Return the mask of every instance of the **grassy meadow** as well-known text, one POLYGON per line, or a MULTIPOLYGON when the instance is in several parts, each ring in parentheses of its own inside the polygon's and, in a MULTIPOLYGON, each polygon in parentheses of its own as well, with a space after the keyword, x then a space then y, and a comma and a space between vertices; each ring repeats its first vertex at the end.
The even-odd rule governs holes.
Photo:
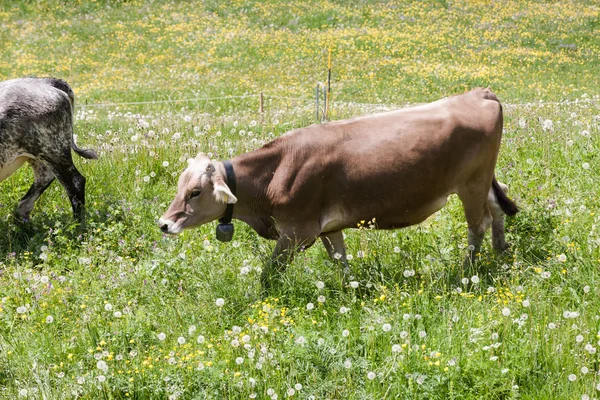
POLYGON ((600 399, 600 212, 599 199, 600 101, 600 7, 596 1, 546 2, 512 1, 250 1, 117 1, 1 0, 0 5, 0 80, 30 75, 63 77, 76 92, 76 130, 78 146, 97 150, 100 160, 74 160, 87 179, 87 229, 75 225, 64 189, 55 182, 37 202, 29 224, 16 224, 11 213, 32 182, 32 171, 25 167, 0 184, 0 399, 552 399, 600 399), (258 277, 273 247, 238 220, 233 243, 217 242, 213 223, 175 237, 163 235, 155 224, 175 194, 178 175, 200 150, 220 160, 254 149, 291 129, 315 123, 314 86, 326 78, 327 49, 332 48, 333 77, 331 118, 336 119, 434 100, 478 86, 489 86, 504 103, 505 126, 497 173, 522 211, 507 221, 508 254, 495 254, 487 239, 475 268, 463 269, 468 233, 460 202, 453 196, 446 207, 421 225, 397 231, 377 231, 367 224, 345 233, 353 280, 345 287, 320 242, 296 257, 267 298, 262 296, 258 277), (258 112, 260 92, 265 94, 264 114, 258 112))

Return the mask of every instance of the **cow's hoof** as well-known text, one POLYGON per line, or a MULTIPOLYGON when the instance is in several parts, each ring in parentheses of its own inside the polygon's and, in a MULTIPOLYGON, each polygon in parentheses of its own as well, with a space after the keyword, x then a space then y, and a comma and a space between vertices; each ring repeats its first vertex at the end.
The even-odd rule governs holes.
POLYGON ((493 246, 496 251, 501 254, 507 251, 511 246, 508 242, 504 242, 500 243, 494 243, 493 246))
POLYGON ((28 224, 30 221, 29 215, 24 215, 16 212, 13 214, 15 221, 19 224, 28 224))

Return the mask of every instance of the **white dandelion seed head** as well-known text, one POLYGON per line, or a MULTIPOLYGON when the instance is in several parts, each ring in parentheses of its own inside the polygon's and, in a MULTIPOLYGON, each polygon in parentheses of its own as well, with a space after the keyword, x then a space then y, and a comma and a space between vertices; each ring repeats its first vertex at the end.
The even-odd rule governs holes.
POLYGON ((502 315, 505 316, 509 316, 511 314, 511 310, 509 308, 505 307, 502 310, 502 315))
POLYGON ((49 324, 53 322, 54 321, 54 317, 52 315, 48 315, 45 320, 46 323, 49 324))
POLYGON ((570 382, 574 382, 577 378, 578 377, 574 374, 570 374, 568 377, 568 379, 570 382))
POLYGON ((320 281, 317 281, 316 283, 316 287, 319 289, 323 289, 325 285, 324 282, 320 281))
POLYGON ((382 326, 382 330, 385 332, 389 332, 392 328, 391 324, 387 323, 382 326))
POLYGON ((359 282, 355 281, 351 281, 350 284, 351 287, 355 289, 358 288, 359 284, 359 282))
POLYGON ((376 373, 372 371, 370 371, 369 373, 368 371, 367 378, 370 380, 372 380, 376 378, 376 373))
POLYGON ((166 335, 166 334, 162 332, 160 332, 157 336, 159 340, 163 341, 164 339, 165 341, 166 335))
POLYGON ((306 305, 306 309, 309 310, 309 311, 314 309, 314 305, 313 303, 309 303, 306 305))
POLYGON ((475 275, 471 277, 471 282, 475 284, 478 284, 480 282, 480 278, 476 275, 475 275))
POLYGON ((235 361, 237 365, 239 365, 243 364, 244 360, 244 358, 242 357, 237 357, 235 361))
POLYGON ((317 301, 320 303, 324 303, 326 300, 325 296, 321 295, 319 297, 318 295, 317 301))
POLYGON ((350 369, 352 367, 352 363, 351 360, 347 359, 344 363, 344 367, 347 369, 350 369))
POLYGON ((108 311, 112 311, 113 307, 110 303, 106 303, 104 307, 105 310, 108 311))
POLYGON ((225 303, 225 300, 222 298, 218 298, 215 303, 218 307, 222 307, 225 303))
POLYGON ((350 334, 349 330, 345 329, 342 332, 342 336, 344 337, 348 337, 350 334))
POLYGON ((402 351, 402 347, 400 345, 396 344, 395 343, 392 347, 392 352, 394 353, 398 353, 402 351))
POLYGON ((185 344, 186 343, 186 339, 182 336, 180 336, 179 338, 178 336, 177 342, 181 345, 185 344))
POLYGON ((96 365, 98 369, 99 369, 105 372, 105 374, 108 369, 108 366, 106 362, 102 360, 99 360, 96 365))

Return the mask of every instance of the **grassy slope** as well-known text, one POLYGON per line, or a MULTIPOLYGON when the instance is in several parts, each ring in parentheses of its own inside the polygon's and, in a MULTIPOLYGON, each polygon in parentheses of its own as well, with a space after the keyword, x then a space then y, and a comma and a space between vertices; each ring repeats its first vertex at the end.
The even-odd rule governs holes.
POLYGON ((38 202, 31 226, 21 229, 9 218, 12 208, 28 187, 32 173, 24 169, 2 184, 0 236, 0 398, 13 399, 24 389, 29 397, 142 398, 266 397, 272 387, 281 399, 298 382, 304 386, 294 396, 325 398, 574 398, 597 393, 599 312, 597 155, 600 117, 597 94, 598 10, 591 2, 545 4, 499 3, 492 9, 476 3, 361 3, 353 8, 344 3, 206 2, 202 3, 88 2, 67 8, 58 2, 4 2, 0 12, 0 78, 30 74, 63 76, 74 86, 79 103, 148 100, 265 92, 283 96, 310 98, 314 81, 323 78, 326 46, 333 45, 335 76, 335 118, 373 111, 373 107, 343 105, 342 101, 397 103, 427 101, 477 85, 490 86, 508 103, 579 98, 585 101, 541 107, 506 107, 505 138, 497 173, 524 211, 508 223, 512 252, 503 258, 486 247, 478 271, 461 269, 467 232, 459 202, 453 199, 446 209, 421 226, 392 233, 362 229, 348 232, 347 242, 358 289, 340 288, 336 270, 319 244, 300 256, 282 277, 283 283, 270 298, 260 299, 257 277, 272 244, 261 240, 245 226, 237 224, 236 243, 216 243, 212 224, 171 239, 161 236, 154 222, 167 206, 186 159, 201 149, 221 158, 247 151, 292 128, 313 122, 311 104, 272 98, 263 120, 255 113, 257 99, 78 109, 79 144, 100 150, 101 161, 76 161, 88 179, 88 230, 81 236, 72 224, 64 191, 57 183, 38 202), (479 284, 462 284, 461 277, 479 276, 479 284), (107 372, 97 368, 98 357, 107 363, 107 372), (244 334, 250 335, 249 349, 242 348, 244 334), (542 129, 545 119, 554 122, 551 130, 542 129), (216 298, 226 299, 222 309, 215 305, 216 298))

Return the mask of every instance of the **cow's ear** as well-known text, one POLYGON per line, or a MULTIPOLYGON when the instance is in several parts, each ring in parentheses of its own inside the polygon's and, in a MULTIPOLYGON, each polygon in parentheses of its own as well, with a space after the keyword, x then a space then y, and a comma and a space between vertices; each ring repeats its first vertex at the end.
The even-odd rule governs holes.
POLYGON ((222 203, 233 204, 237 202, 237 198, 233 194, 230 189, 224 181, 222 176, 218 174, 214 174, 212 179, 214 188, 213 193, 217 201, 222 203))

